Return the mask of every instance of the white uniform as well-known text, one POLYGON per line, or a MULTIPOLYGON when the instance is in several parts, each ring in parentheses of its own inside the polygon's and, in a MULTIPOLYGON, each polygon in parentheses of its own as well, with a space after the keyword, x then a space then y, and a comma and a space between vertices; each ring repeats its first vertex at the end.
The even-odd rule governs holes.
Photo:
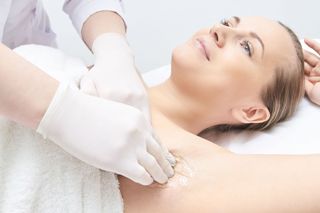
MULTIPOLYGON (((47 14, 42 5, 41 0, 0 0, 0 40, 6 45, 11 48, 14 48, 21 45, 31 43, 52 46, 56 46, 56 35, 51 29, 49 20, 47 14)), ((99 11, 107 10, 116 12, 124 19, 122 4, 121 0, 65 0, 63 8, 64 10, 69 16, 74 26, 78 32, 80 32, 83 24, 89 16, 99 11)))

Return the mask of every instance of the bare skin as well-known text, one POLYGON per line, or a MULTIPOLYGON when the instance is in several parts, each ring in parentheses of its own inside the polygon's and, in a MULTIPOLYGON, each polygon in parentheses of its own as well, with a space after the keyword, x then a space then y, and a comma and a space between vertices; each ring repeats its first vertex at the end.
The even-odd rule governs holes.
POLYGON ((305 43, 317 53, 318 54, 315 54, 305 50, 304 53, 304 57, 305 63, 304 61, 305 73, 305 91, 307 95, 311 101, 318 105, 320 105, 320 55, 319 57, 320 51, 320 44, 317 42, 313 40, 309 39, 305 39, 305 43))
POLYGON ((173 52, 172 73, 170 79, 163 84, 149 90, 150 103, 152 111, 152 121, 156 132, 160 139, 177 158, 178 162, 175 168, 175 176, 165 185, 140 186, 123 177, 119 177, 120 187, 124 202, 125 212, 131 213, 140 212, 247 212, 320 212, 319 200, 320 192, 320 155, 289 156, 285 155, 242 155, 234 154, 196 135, 200 131, 207 127, 223 123, 236 123, 261 122, 268 118, 269 113, 259 98, 259 92, 273 75, 275 65, 290 58, 294 52, 290 38, 279 25, 260 18, 244 18, 240 21, 233 17, 228 24, 216 25, 209 30, 205 29, 195 34, 191 40, 180 46, 173 52), (257 39, 246 37, 248 29, 259 35, 264 43, 264 49, 257 39), (202 39, 207 49, 206 54, 198 48, 197 39, 202 39), (250 42, 254 50, 250 56, 245 40, 250 42))
POLYGON ((123 177, 119 177, 121 193, 124 200, 125 213, 148 212, 160 213, 173 212, 270 212, 319 212, 320 206, 318 199, 320 195, 320 168, 320 155, 300 156, 262 155, 239 155, 231 153, 211 142, 190 133, 177 126, 159 112, 153 111, 153 123, 159 137, 177 157, 178 162, 175 168, 175 176, 165 185, 154 184, 150 186, 141 186, 123 177))

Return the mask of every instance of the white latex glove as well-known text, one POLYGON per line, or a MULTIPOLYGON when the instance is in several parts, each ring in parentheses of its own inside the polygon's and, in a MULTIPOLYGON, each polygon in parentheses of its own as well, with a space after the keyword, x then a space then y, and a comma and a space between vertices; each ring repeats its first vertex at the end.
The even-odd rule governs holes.
POLYGON ((135 107, 144 113, 148 120, 150 120, 150 116, 147 93, 142 80, 135 66, 133 53, 127 42, 126 38, 122 35, 117 33, 106 33, 99 36, 93 43, 92 48, 95 58, 95 63, 92 69, 82 77, 80 84, 81 91, 91 95, 98 96, 107 99, 124 103, 135 107))
MULTIPOLYGON (((145 116, 147 121, 150 122, 151 118, 150 117, 149 107, 147 94, 145 86, 135 66, 134 57, 133 53, 127 42, 126 38, 122 35, 117 33, 106 33, 99 36, 93 43, 92 50, 96 58, 94 67, 80 79, 80 90, 91 95, 96 96, 130 105, 140 110, 145 116)), ((162 146, 158 139, 153 138, 159 143, 162 148, 162 153, 155 153, 155 155, 162 155, 163 152, 168 160, 173 166, 175 163, 175 159, 169 152, 165 146, 162 146)), ((151 127, 148 131, 152 131, 151 127)))
POLYGON ((121 103, 110 101, 85 94, 67 84, 61 83, 55 95, 39 125, 37 131, 43 136, 53 141, 70 154, 87 163, 101 169, 123 175, 138 183, 145 185, 151 184, 154 180, 160 183, 164 183, 168 180, 168 176, 173 176, 173 171, 170 165, 166 159, 159 144, 154 140, 150 130, 151 128, 142 113, 135 108, 121 103))

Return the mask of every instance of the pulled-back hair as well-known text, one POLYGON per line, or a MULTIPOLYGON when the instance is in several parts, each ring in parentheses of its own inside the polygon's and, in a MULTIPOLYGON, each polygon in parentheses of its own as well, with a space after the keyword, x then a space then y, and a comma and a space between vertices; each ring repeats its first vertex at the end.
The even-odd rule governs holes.
POLYGON ((261 123, 257 123, 234 125, 224 124, 211 127, 206 129, 199 134, 202 135, 208 135, 208 133, 214 130, 215 132, 217 131, 224 132, 232 130, 265 130, 270 128, 277 123, 285 120, 292 116, 296 109, 300 101, 304 94, 304 63, 302 47, 296 34, 288 27, 282 23, 278 22, 289 34, 293 42, 295 49, 295 59, 284 65, 279 66, 275 68, 275 74, 273 78, 261 92, 261 97, 263 102, 268 109, 270 113, 270 118, 266 121, 261 123))

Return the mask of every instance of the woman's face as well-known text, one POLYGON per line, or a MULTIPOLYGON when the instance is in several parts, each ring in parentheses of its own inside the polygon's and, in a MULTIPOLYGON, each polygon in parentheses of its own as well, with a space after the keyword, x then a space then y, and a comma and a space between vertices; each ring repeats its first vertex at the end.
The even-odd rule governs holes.
POLYGON ((172 70, 171 81, 174 82, 175 86, 192 98, 197 102, 201 102, 209 108, 220 103, 227 107, 241 106, 261 101, 260 94, 261 90, 270 82, 276 67, 283 65, 295 55, 295 50, 290 36, 284 28, 276 22, 260 17, 232 17, 232 18, 224 20, 210 28, 203 29, 194 34, 189 40, 176 48, 173 53, 172 62, 172 70))

